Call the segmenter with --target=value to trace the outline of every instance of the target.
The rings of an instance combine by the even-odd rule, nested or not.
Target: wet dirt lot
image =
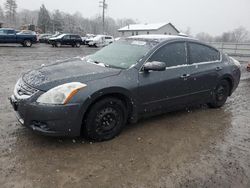
[[[92,143],[80,138],[73,139],[51,138],[36,135],[18,124],[13,111],[7,99],[12,93],[14,85],[20,75],[30,69],[38,67],[42,64],[49,64],[57,60],[93,53],[97,49],[84,47],[78,48],[55,48],[45,45],[36,45],[31,48],[24,48],[17,46],[0,46],[0,177],[0,187],[7,188],[11,187],[40,188],[61,187],[66,188],[79,187],[100,187],[109,188],[130,187],[134,188],[151,187],[250,187],[250,73],[244,71],[239,87],[223,108],[215,110],[204,107],[175,112],[143,120],[133,125],[129,125],[120,136],[111,141],[99,143]]]

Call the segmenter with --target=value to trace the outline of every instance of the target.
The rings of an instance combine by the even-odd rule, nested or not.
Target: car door
[[[0,43],[4,43],[4,39],[6,34],[5,31],[6,30],[0,29]]]
[[[78,38],[76,35],[71,35],[71,39],[70,43],[73,44],[75,44]]]
[[[209,100],[211,96],[211,91],[213,90],[217,83],[218,77],[219,79],[220,72],[222,69],[221,60],[221,56],[219,51],[209,46],[202,44],[194,42],[189,42],[188,45],[189,52],[190,70],[190,80],[189,80],[192,87],[190,88],[193,96],[192,99],[194,101],[201,102],[205,102]]]
[[[16,32],[13,30],[7,30],[7,35],[5,37],[6,43],[16,43],[17,42],[16,39]]]
[[[167,67],[165,71],[152,71],[148,72],[142,71],[139,74],[139,87],[138,91],[139,99],[141,106],[141,111],[153,111],[165,108],[170,108],[179,105],[184,104],[188,101],[189,87],[188,79],[189,75],[189,66],[187,63],[187,47],[185,42],[175,42],[173,43],[167,44],[160,48],[149,58],[148,62],[157,61],[166,63]]]
[[[70,35],[66,35],[63,37],[62,44],[67,45],[71,45],[71,39]]]

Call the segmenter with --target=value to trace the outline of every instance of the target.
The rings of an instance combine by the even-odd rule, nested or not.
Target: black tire
[[[32,46],[32,42],[30,40],[26,40],[23,42],[23,46],[26,47],[31,47]]]
[[[82,45],[78,42],[76,42],[75,47],[80,48],[81,46]]]
[[[61,42],[56,42],[55,45],[58,49],[59,48],[61,47]]]
[[[126,108],[124,104],[121,100],[114,98],[106,98],[99,101],[92,106],[86,117],[84,121],[84,127],[83,132],[87,139],[93,140],[96,141],[104,141],[109,140],[119,135],[125,125],[127,121],[127,112]]]
[[[221,80],[217,85],[213,93],[213,101],[207,105],[209,105],[209,107],[214,108],[219,108],[223,106],[225,104],[230,93],[230,83],[226,80]]]

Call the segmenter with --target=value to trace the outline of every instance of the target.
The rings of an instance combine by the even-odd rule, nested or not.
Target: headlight
[[[71,98],[81,89],[86,87],[88,85],[81,83],[77,82],[73,82],[71,83],[67,83],[56,87],[51,89],[45,93],[40,96],[37,100],[38,103],[49,104],[64,104],[68,103]]]

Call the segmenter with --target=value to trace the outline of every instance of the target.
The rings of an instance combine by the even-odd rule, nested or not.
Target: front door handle
[[[216,67],[216,71],[218,71],[222,70],[222,67]]]
[[[190,74],[183,74],[181,77],[182,79],[186,79],[190,77]]]

